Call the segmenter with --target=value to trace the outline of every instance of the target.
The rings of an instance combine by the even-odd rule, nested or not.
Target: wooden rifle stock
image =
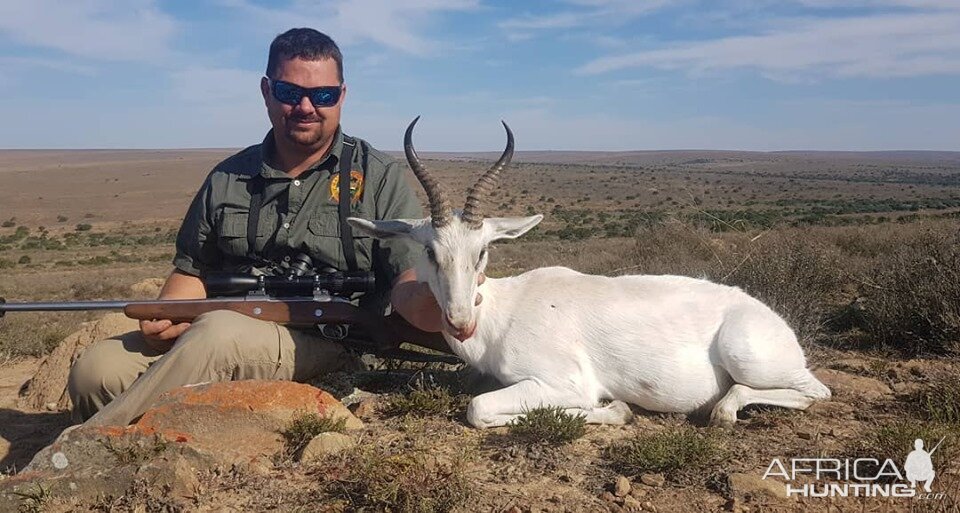
[[[101,301],[50,303],[7,303],[0,297],[0,318],[7,312],[44,311],[122,310],[126,316],[139,320],[169,319],[174,322],[191,322],[202,314],[218,310],[229,310],[254,318],[298,328],[313,328],[318,325],[350,325],[348,341],[369,340],[376,350],[383,352],[396,351],[403,342],[448,354],[454,354],[441,334],[422,331],[411,325],[397,313],[384,317],[362,309],[348,302],[334,299],[325,301],[307,297],[273,298],[227,297],[202,299],[138,301]]]

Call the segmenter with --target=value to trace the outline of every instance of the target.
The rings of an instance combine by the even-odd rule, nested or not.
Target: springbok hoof
[[[608,404],[605,408],[610,412],[611,422],[609,423],[620,425],[629,423],[633,417],[633,413],[628,404],[623,401],[615,400]]]

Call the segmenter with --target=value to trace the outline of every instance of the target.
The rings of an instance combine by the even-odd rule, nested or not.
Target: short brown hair
[[[342,84],[344,80],[342,55],[336,43],[328,36],[316,30],[309,28],[295,28],[278,35],[272,42],[270,46],[266,74],[271,79],[279,66],[280,61],[298,58],[312,61],[326,59],[333,59],[337,65],[339,79]]]

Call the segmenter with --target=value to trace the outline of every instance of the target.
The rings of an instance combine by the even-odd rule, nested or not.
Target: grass
[[[867,432],[847,448],[851,458],[873,458],[882,462],[889,458],[898,463],[905,461],[907,456],[914,448],[914,441],[921,438],[924,442],[924,449],[929,451],[943,438],[942,444],[932,456],[935,469],[944,469],[958,456],[957,437],[960,433],[957,426],[931,422],[900,421],[894,423],[878,426]],[[877,468],[864,468],[861,475],[875,475]]]
[[[605,458],[615,470],[625,475],[636,475],[649,472],[660,473],[671,479],[693,474],[712,465],[726,453],[725,444],[714,431],[705,432],[689,426],[671,428],[655,433],[641,435],[628,440],[615,442],[607,447],[604,453]]]
[[[390,394],[385,400],[382,412],[388,416],[415,416],[422,417],[435,416],[451,418],[463,412],[470,399],[468,395],[452,393],[449,388],[440,386],[420,385],[406,392]]]
[[[584,436],[586,429],[585,416],[566,413],[563,408],[549,406],[531,409],[508,425],[508,431],[513,437],[529,443],[541,443],[551,445],[563,445]]]
[[[387,511],[409,513],[422,513],[445,512],[464,507],[477,489],[465,471],[470,457],[468,452],[459,453],[451,458],[444,458],[428,447],[417,447],[397,452],[388,447],[367,446],[346,453],[322,469],[328,496],[343,502],[349,511]]]
[[[36,491],[16,491],[12,494],[22,499],[18,509],[18,513],[39,513],[45,510],[46,504],[50,501],[51,497],[50,492],[39,482],[36,486]]]
[[[960,377],[951,375],[933,382],[917,393],[910,402],[915,408],[920,417],[925,420],[943,424],[960,426]]]
[[[301,452],[313,438],[322,433],[329,432],[343,433],[346,428],[346,418],[342,417],[336,418],[321,416],[316,413],[303,413],[294,416],[289,425],[281,431],[284,441],[284,452],[283,456],[289,458]]]
[[[155,456],[164,452],[168,448],[169,444],[161,435],[155,435],[152,439],[150,443],[145,443],[144,440],[137,440],[133,442],[117,444],[114,440],[108,438],[100,440],[100,444],[108,450],[117,460],[120,465],[135,464],[143,463]]]

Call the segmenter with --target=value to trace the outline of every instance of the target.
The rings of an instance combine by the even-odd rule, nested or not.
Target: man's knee
[[[111,340],[105,340],[93,344],[85,350],[71,368],[68,377],[68,391],[74,406],[91,402],[106,403],[112,398],[118,396],[129,384],[125,378],[130,372],[126,369],[122,360],[116,357],[116,348],[110,347],[117,341]]]
[[[258,320],[239,313],[227,310],[219,310],[205,313],[197,317],[178,342],[174,350],[186,352],[207,363],[252,358],[262,359],[266,355],[276,358],[279,336],[274,323]]]

